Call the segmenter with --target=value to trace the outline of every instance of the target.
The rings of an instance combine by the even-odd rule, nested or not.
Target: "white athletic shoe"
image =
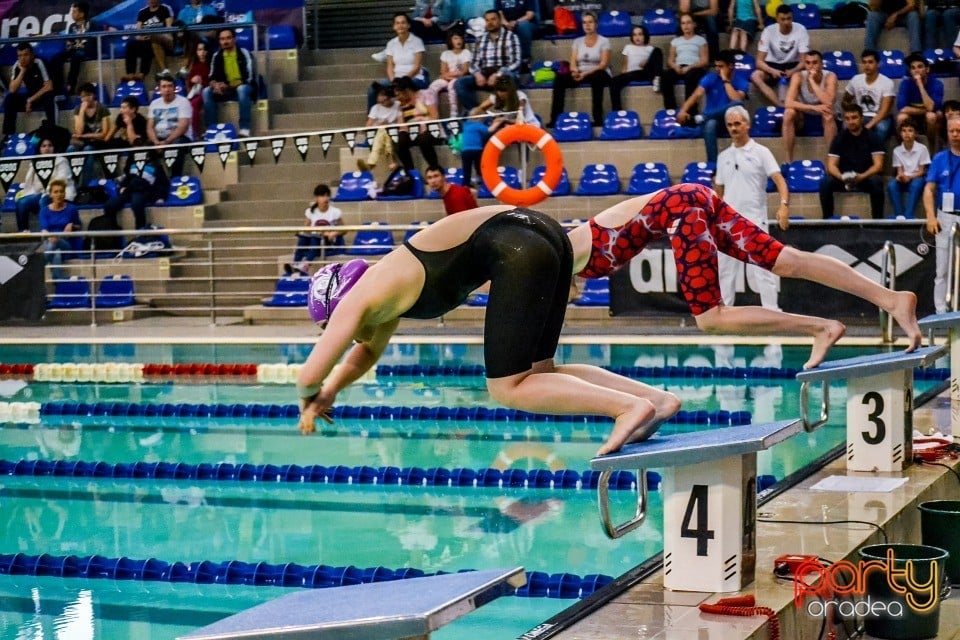
[[[244,128],[242,128],[238,130],[238,135],[241,137],[248,137],[252,134],[251,133],[250,129]]]

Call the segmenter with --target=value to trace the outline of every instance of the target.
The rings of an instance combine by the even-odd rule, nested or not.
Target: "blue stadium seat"
[[[570,112],[560,114],[557,118],[553,132],[554,139],[558,142],[588,141],[593,138],[592,122],[589,114],[582,112]]]
[[[638,115],[635,111],[623,110],[607,113],[599,138],[601,140],[622,140],[639,139],[642,135],[642,129]]]
[[[784,112],[784,107],[767,106],[759,109],[754,114],[750,135],[754,137],[780,137],[782,134],[782,128]]]
[[[424,197],[424,185],[423,180],[419,172],[415,169],[411,169],[406,172],[413,179],[413,190],[411,194],[407,195],[395,195],[389,196],[379,195],[376,200],[385,201],[394,201],[419,199]]]
[[[595,195],[612,195],[620,192],[621,187],[617,170],[613,164],[590,164],[585,166],[575,194],[580,196]]]
[[[839,80],[849,80],[855,76],[858,72],[857,62],[852,52],[835,50],[833,51],[824,52],[823,56],[824,68],[834,72]]]
[[[175,94],[183,96],[186,93],[183,81],[178,78],[174,78],[175,90]],[[151,99],[154,100],[160,97],[159,88],[159,84],[156,84],[151,94]]]
[[[199,178],[194,176],[179,176],[171,179],[169,194],[166,200],[164,201],[163,206],[194,206],[203,204],[203,195],[201,183]]]
[[[278,280],[271,298],[263,303],[265,307],[297,307],[306,306],[307,302],[310,282],[310,278],[296,272],[290,275],[284,275]]]
[[[26,133],[18,133],[9,137],[3,149],[2,157],[18,157],[32,155],[36,152],[30,134]]]
[[[386,229],[378,228],[381,223],[368,223],[370,228],[361,230],[356,233],[353,244],[354,246],[347,250],[346,254],[353,255],[382,255],[390,252],[395,245],[392,232]]]
[[[85,277],[81,276],[73,276],[66,280],[60,280],[56,282],[54,296],[47,301],[47,309],[89,308],[91,301],[91,292],[89,283]]]
[[[104,41],[104,53],[105,59],[123,60],[125,56],[125,52],[130,36],[119,36],[121,37],[105,38]]]
[[[293,27],[289,25],[274,25],[269,27],[266,40],[266,44],[270,50],[274,50],[297,49],[298,47],[295,33]]]
[[[822,25],[822,19],[819,7],[815,4],[811,4],[801,3],[792,5],[794,21],[804,26],[808,29],[819,29]]]
[[[506,183],[508,187],[516,189],[523,189],[522,183],[517,168],[506,166],[499,166],[498,172],[502,180]],[[481,180],[480,186],[478,190],[477,198],[492,198],[494,197],[485,183]]]
[[[2,207],[0,207],[0,211],[5,212],[16,212],[16,194],[21,188],[21,183],[12,183],[8,189],[5,195]]]
[[[98,179],[96,180],[91,180],[88,186],[95,187],[103,187],[106,193],[108,198],[113,197],[117,195],[117,186],[113,179]],[[76,205],[78,209],[82,210],[89,209],[100,209],[103,207],[103,203],[92,202],[88,204],[82,204]]]
[[[571,191],[571,186],[565,166],[562,171],[560,182],[552,194],[554,196],[563,196],[570,195]],[[539,183],[542,179],[546,171],[545,166],[539,165],[533,170],[529,186],[532,187]]]
[[[463,182],[463,172],[461,167],[447,167],[444,172],[446,182],[462,186]],[[440,199],[439,193],[430,189],[425,197],[431,199]]]
[[[120,107],[122,100],[129,96],[136,97],[142,106],[149,104],[150,100],[148,99],[146,87],[142,81],[132,81],[121,82],[116,89],[110,106],[116,108]]]
[[[699,126],[693,127],[681,126],[676,120],[676,110],[671,109],[669,110],[660,110],[655,114],[648,138],[653,139],[667,139],[674,138],[678,139],[689,138],[697,138],[702,136],[701,129]]]
[[[336,194],[331,200],[341,202],[348,201],[361,201],[371,199],[369,188],[371,187],[375,189],[376,185],[370,172],[353,171],[355,172],[345,173],[340,179]]]
[[[823,163],[819,160],[798,160],[783,166],[783,170],[790,193],[815,193],[819,191],[819,186],[826,173]]]
[[[205,151],[209,153],[214,153],[218,151],[217,147],[217,143],[228,141],[238,140],[238,135],[236,127],[231,123],[220,123],[210,126],[205,130],[203,140],[212,143],[205,146]],[[235,143],[230,149],[235,150],[239,147]]]
[[[647,162],[638,164],[634,167],[626,193],[630,195],[644,195],[667,187],[671,184],[668,167],[663,163]]]
[[[937,49],[925,49],[923,54],[935,76],[951,77],[956,75],[957,70],[955,58],[952,49]]]
[[[882,50],[880,54],[879,72],[895,81],[904,77],[907,71],[905,63],[905,57],[902,51],[896,50]]]
[[[406,241],[421,230],[427,227],[430,223],[426,221],[416,221],[409,224],[416,227],[407,231],[404,236],[404,241]]]
[[[632,30],[631,15],[627,12],[614,10],[601,12],[598,18],[598,33],[606,37],[629,37]]]
[[[127,275],[108,275],[101,281],[96,299],[96,306],[99,308],[114,308],[135,305],[134,292],[134,285],[131,276]]]
[[[236,46],[244,48],[252,52],[255,48],[254,44],[254,31],[250,28],[242,27],[235,30],[236,42]]]
[[[604,278],[590,279],[585,280],[582,292],[572,303],[576,306],[609,306],[610,300],[609,277],[602,277]]]
[[[678,28],[678,22],[675,13],[669,9],[652,9],[645,12],[643,18],[643,23],[647,28],[651,36],[658,35],[676,35]]]
[[[485,293],[475,293],[469,296],[465,302],[467,306],[478,307],[483,307],[487,306],[489,294]]]
[[[53,57],[65,51],[66,44],[66,40],[54,40],[42,39],[32,43],[34,54],[41,59],[48,65]]]
[[[712,188],[713,184],[713,177],[716,171],[716,167],[715,163],[709,162],[691,162],[686,166],[682,175],[681,182],[686,183],[698,183]]]
[[[821,137],[824,135],[822,115],[816,114],[803,113],[803,127],[797,134],[807,137]]]
[[[751,75],[755,69],[755,61],[754,57],[746,53],[735,53],[734,73],[736,77],[749,82]]]

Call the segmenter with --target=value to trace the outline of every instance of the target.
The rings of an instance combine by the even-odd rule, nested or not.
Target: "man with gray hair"
[[[946,300],[948,261],[950,234],[953,225],[960,221],[960,154],[960,118],[954,117],[947,122],[948,148],[936,154],[933,158],[927,172],[923,201],[926,219],[926,228],[929,233],[936,236],[936,271],[934,287],[934,300],[936,313],[944,313],[948,311]]]
[[[781,230],[789,227],[789,191],[785,180],[771,151],[753,140],[749,134],[751,118],[749,113],[743,106],[735,105],[725,110],[725,123],[733,144],[719,155],[715,180],[715,189],[718,195],[744,216],[764,230],[768,227],[766,184],[768,178],[772,179],[779,193],[780,203],[776,216]],[[778,279],[773,273],[753,265],[746,265],[746,282],[760,297],[762,306],[769,309],[779,310],[777,299]],[[723,303],[728,306],[733,306],[736,295],[737,276],[741,269],[741,262],[720,252],[718,263],[720,286]]]

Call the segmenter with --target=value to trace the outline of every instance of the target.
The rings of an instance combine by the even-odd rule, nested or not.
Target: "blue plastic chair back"
[[[523,189],[522,183],[517,168],[506,166],[499,166],[498,173],[501,179],[505,182],[508,187],[516,189]],[[492,198],[494,197],[482,180],[478,192],[478,198]]]
[[[556,196],[561,196],[570,195],[571,191],[571,186],[565,166],[562,170],[561,180],[558,185],[551,195]],[[546,170],[545,165],[541,165],[534,168],[529,185],[531,188],[537,184],[542,180]]]
[[[254,31],[250,28],[243,27],[235,29],[236,46],[247,49],[247,50],[252,52],[254,49]]]
[[[18,133],[9,137],[3,149],[3,157],[17,157],[34,155],[36,151],[30,134],[26,133]]]
[[[96,299],[96,306],[99,308],[114,308],[135,305],[134,292],[134,284],[130,275],[108,275],[101,281]]]
[[[632,30],[631,16],[628,12],[618,11],[614,10],[601,12],[598,18],[598,33],[606,37],[629,37]]]
[[[611,195],[619,193],[621,187],[617,170],[613,164],[591,164],[585,166],[575,194],[580,196],[593,195]]]
[[[803,119],[803,125],[801,135],[808,137],[820,137],[824,135],[822,115],[805,113]]]
[[[784,167],[785,176],[789,190],[793,193],[815,193],[819,191],[820,182],[822,181],[826,173],[823,163],[819,160],[801,160],[790,163]]]
[[[825,69],[834,72],[839,80],[849,80],[855,76],[858,72],[857,62],[852,52],[836,50],[823,53],[823,61]]]
[[[675,13],[669,9],[652,9],[645,12],[643,18],[643,23],[647,28],[651,36],[658,35],[676,35],[678,28],[678,22]]]
[[[354,246],[348,249],[346,253],[352,255],[382,255],[388,253],[393,249],[395,245],[392,232],[386,229],[376,228],[381,223],[368,223],[370,228],[361,230],[356,233],[353,244]]]
[[[21,183],[12,183],[8,189],[5,195],[2,207],[0,209],[4,212],[16,212],[16,195],[21,188]]]
[[[125,82],[121,82],[116,89],[110,106],[117,108],[120,107],[122,100],[127,97],[136,97],[141,105],[145,105],[149,103],[146,87],[142,81],[136,81],[132,80]]]
[[[340,179],[336,194],[331,200],[343,202],[346,201],[361,201],[371,199],[369,188],[371,187],[375,188],[375,182],[370,172],[353,171],[355,172],[345,173]]]
[[[553,136],[557,142],[589,141],[593,138],[592,122],[588,114],[581,112],[567,112],[559,115],[556,121]]]
[[[53,57],[65,51],[66,45],[66,40],[52,40],[43,39],[32,43],[34,54],[45,62],[49,72],[49,64]]]
[[[699,126],[694,127],[682,126],[677,122],[676,118],[677,110],[669,109],[671,110],[660,110],[655,114],[648,138],[653,139],[669,139],[673,138],[677,139],[694,138],[700,137],[702,134]]]
[[[609,306],[610,300],[609,277],[605,277],[594,279],[588,279],[584,281],[584,285],[581,294],[574,302],[574,306]]]
[[[85,277],[81,276],[73,276],[66,280],[61,280],[56,282],[54,296],[48,300],[47,309],[89,308],[91,301],[91,292],[89,283]]]
[[[310,278],[300,274],[294,273],[295,274],[282,276],[277,283],[273,295],[268,301],[264,302],[264,306],[273,307],[297,307],[306,306],[308,295],[310,282]]]
[[[610,112],[606,117],[599,138],[601,140],[620,140],[639,139],[642,135],[642,130],[638,114],[634,111],[624,110],[614,112]]]
[[[444,170],[445,180],[451,184],[462,185],[463,181],[463,175],[462,168],[458,167],[449,167]],[[437,192],[430,189],[424,197],[430,199],[440,199],[441,195]],[[427,191],[426,186],[423,190]]]
[[[681,180],[684,183],[698,183],[712,188],[713,184],[713,177],[716,171],[716,167],[715,163],[709,162],[691,162],[685,168]]]
[[[782,129],[784,113],[784,107],[767,106],[759,109],[754,113],[751,131],[751,136],[760,138],[767,137],[780,137],[782,133]]]
[[[424,197],[424,187],[423,180],[419,172],[415,169],[411,169],[406,172],[413,179],[413,191],[408,195],[395,195],[387,196],[381,195],[377,197],[377,200],[384,201],[395,201],[419,199]]]
[[[668,167],[663,163],[648,162],[638,164],[634,167],[626,193],[630,195],[644,195],[667,187],[671,184]]]
[[[211,142],[205,148],[206,152],[211,153],[218,152],[217,143],[238,140],[238,135],[236,127],[231,123],[218,123],[218,124],[210,126],[205,130],[203,138],[205,142]],[[230,150],[236,150],[239,145],[233,144]]]
[[[267,43],[270,50],[298,49],[295,31],[291,25],[276,25],[270,26],[267,36]]]
[[[956,75],[956,60],[951,49],[928,49],[924,50],[923,55],[935,76],[951,76]]]
[[[194,206],[203,204],[203,194],[200,179],[194,176],[181,176],[171,179],[169,194],[163,206]]]
[[[822,17],[818,6],[814,4],[809,4],[804,3],[792,5],[794,21],[804,26],[808,29],[819,29],[822,25]]]
[[[879,72],[884,75],[894,80],[900,79],[905,76],[907,71],[905,63],[905,57],[902,51],[896,50],[885,50],[880,52]]]
[[[755,61],[754,57],[746,53],[735,53],[734,73],[737,78],[747,82],[749,82],[751,75],[755,69]]]

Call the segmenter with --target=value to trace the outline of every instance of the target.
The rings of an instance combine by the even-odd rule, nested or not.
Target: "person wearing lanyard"
[[[733,144],[719,155],[715,177],[715,192],[742,215],[765,231],[768,227],[766,186],[768,178],[772,179],[780,197],[780,204],[776,216],[781,229],[786,230],[789,226],[789,191],[785,180],[771,151],[751,138],[749,134],[751,120],[749,112],[741,105],[733,105],[725,111],[725,122]],[[751,264],[746,264],[746,279],[752,289],[759,294],[762,306],[769,309],[778,310],[778,277],[771,272]],[[735,300],[737,276],[741,268],[741,262],[721,252],[718,256],[719,280],[723,304],[733,306]]]
[[[951,228],[955,223],[960,222],[960,201],[957,197],[960,192],[960,118],[951,118],[947,125],[947,133],[949,148],[937,153],[932,160],[927,173],[923,199],[927,231],[936,236],[936,273],[934,287],[934,301],[936,313],[947,313],[946,303],[948,258]]]

